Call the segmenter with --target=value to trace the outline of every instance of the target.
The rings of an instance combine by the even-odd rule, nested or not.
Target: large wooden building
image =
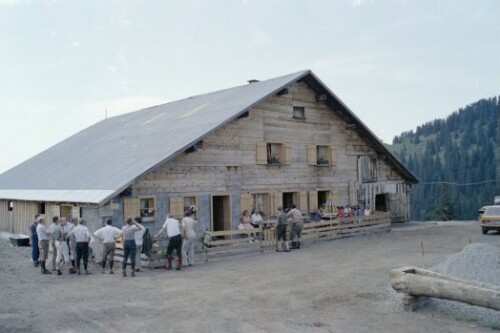
[[[39,212],[48,216],[85,217],[91,230],[101,227],[105,218],[112,217],[115,225],[121,225],[126,217],[141,215],[150,228],[159,229],[168,213],[180,218],[187,207],[196,207],[200,230],[223,230],[237,228],[242,210],[256,208],[269,217],[275,216],[277,206],[289,207],[293,202],[304,212],[314,212],[321,203],[368,206],[372,209],[391,212],[392,222],[409,220],[410,187],[419,181],[383,144],[312,72],[307,70],[281,77],[193,97],[103,120],[0,175],[0,230],[25,234],[34,215]]]

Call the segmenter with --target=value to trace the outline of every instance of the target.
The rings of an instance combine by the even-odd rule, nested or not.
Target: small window
[[[336,165],[336,160],[337,156],[336,152],[336,148],[328,145],[307,145],[307,153],[308,165],[317,166],[327,166]]]
[[[253,194],[252,195],[252,209],[256,209],[255,210],[260,212],[263,217],[268,216],[270,216],[271,213],[270,208],[270,197],[268,193],[255,193]]]
[[[283,163],[283,159],[284,155],[283,150],[283,146],[282,144],[272,143],[268,143],[267,146],[267,164],[272,165],[278,165]]]
[[[325,165],[329,165],[330,163],[330,147],[328,146],[316,146],[317,152],[317,164],[318,166]]]
[[[144,222],[147,222],[154,221],[155,211],[155,209],[154,198],[141,198],[140,201],[140,216]]]
[[[38,205],[38,214],[43,215],[45,215],[46,207],[45,202],[39,202]]]
[[[293,110],[293,118],[300,119],[305,119],[305,108],[303,107],[295,107],[294,105]]]
[[[196,202],[196,197],[195,196],[191,196],[187,197],[183,197],[183,212],[190,211],[192,215],[196,216],[197,209]]]

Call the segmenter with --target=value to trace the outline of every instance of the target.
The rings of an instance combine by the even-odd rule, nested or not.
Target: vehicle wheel
[[[484,228],[482,228],[482,234],[486,235],[488,232],[488,230]]]

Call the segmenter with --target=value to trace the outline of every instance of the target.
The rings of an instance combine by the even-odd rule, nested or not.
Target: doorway
[[[231,230],[231,225],[230,196],[226,195],[221,196],[212,196],[212,231],[216,231]]]
[[[296,204],[294,205],[298,206],[298,192],[283,192],[283,196],[282,199],[283,203],[283,207],[284,209],[291,208],[292,204]]]
[[[388,211],[388,195],[384,193],[382,194],[377,194],[375,197],[375,210],[377,211],[381,211],[385,212]]]

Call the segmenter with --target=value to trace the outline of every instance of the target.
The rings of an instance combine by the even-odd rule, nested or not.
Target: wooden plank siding
[[[8,212],[8,201],[4,200],[0,200],[0,230],[16,234],[24,234],[29,235],[29,227],[33,221],[34,215],[38,213],[38,202],[17,201],[13,201],[13,210]]]
[[[335,112],[322,102],[317,102],[315,92],[302,83],[296,83],[288,87],[288,94],[270,97],[249,111],[248,116],[239,118],[227,124],[204,138],[202,146],[194,152],[181,154],[176,158],[161,165],[132,184],[135,193],[173,193],[178,196],[184,193],[204,193],[227,192],[229,187],[239,190],[240,211],[251,208],[251,193],[269,193],[269,204],[272,215],[276,214],[276,208],[281,205],[283,192],[299,192],[298,204],[303,212],[313,212],[319,203],[310,195],[319,189],[330,191],[337,205],[358,204],[360,199],[374,205],[375,195],[384,191],[386,187],[372,185],[403,184],[406,180],[382,159],[377,159],[378,155],[366,140],[354,130],[347,130],[345,122]],[[377,161],[377,179],[375,183],[364,184],[359,182],[358,160],[360,156],[366,156]],[[285,160],[281,165],[268,165],[266,143],[283,144]],[[328,165],[322,166],[313,165],[312,148],[318,145],[329,147],[330,160]],[[293,118],[293,106],[305,107],[305,119]],[[400,200],[402,205],[407,203]]]

